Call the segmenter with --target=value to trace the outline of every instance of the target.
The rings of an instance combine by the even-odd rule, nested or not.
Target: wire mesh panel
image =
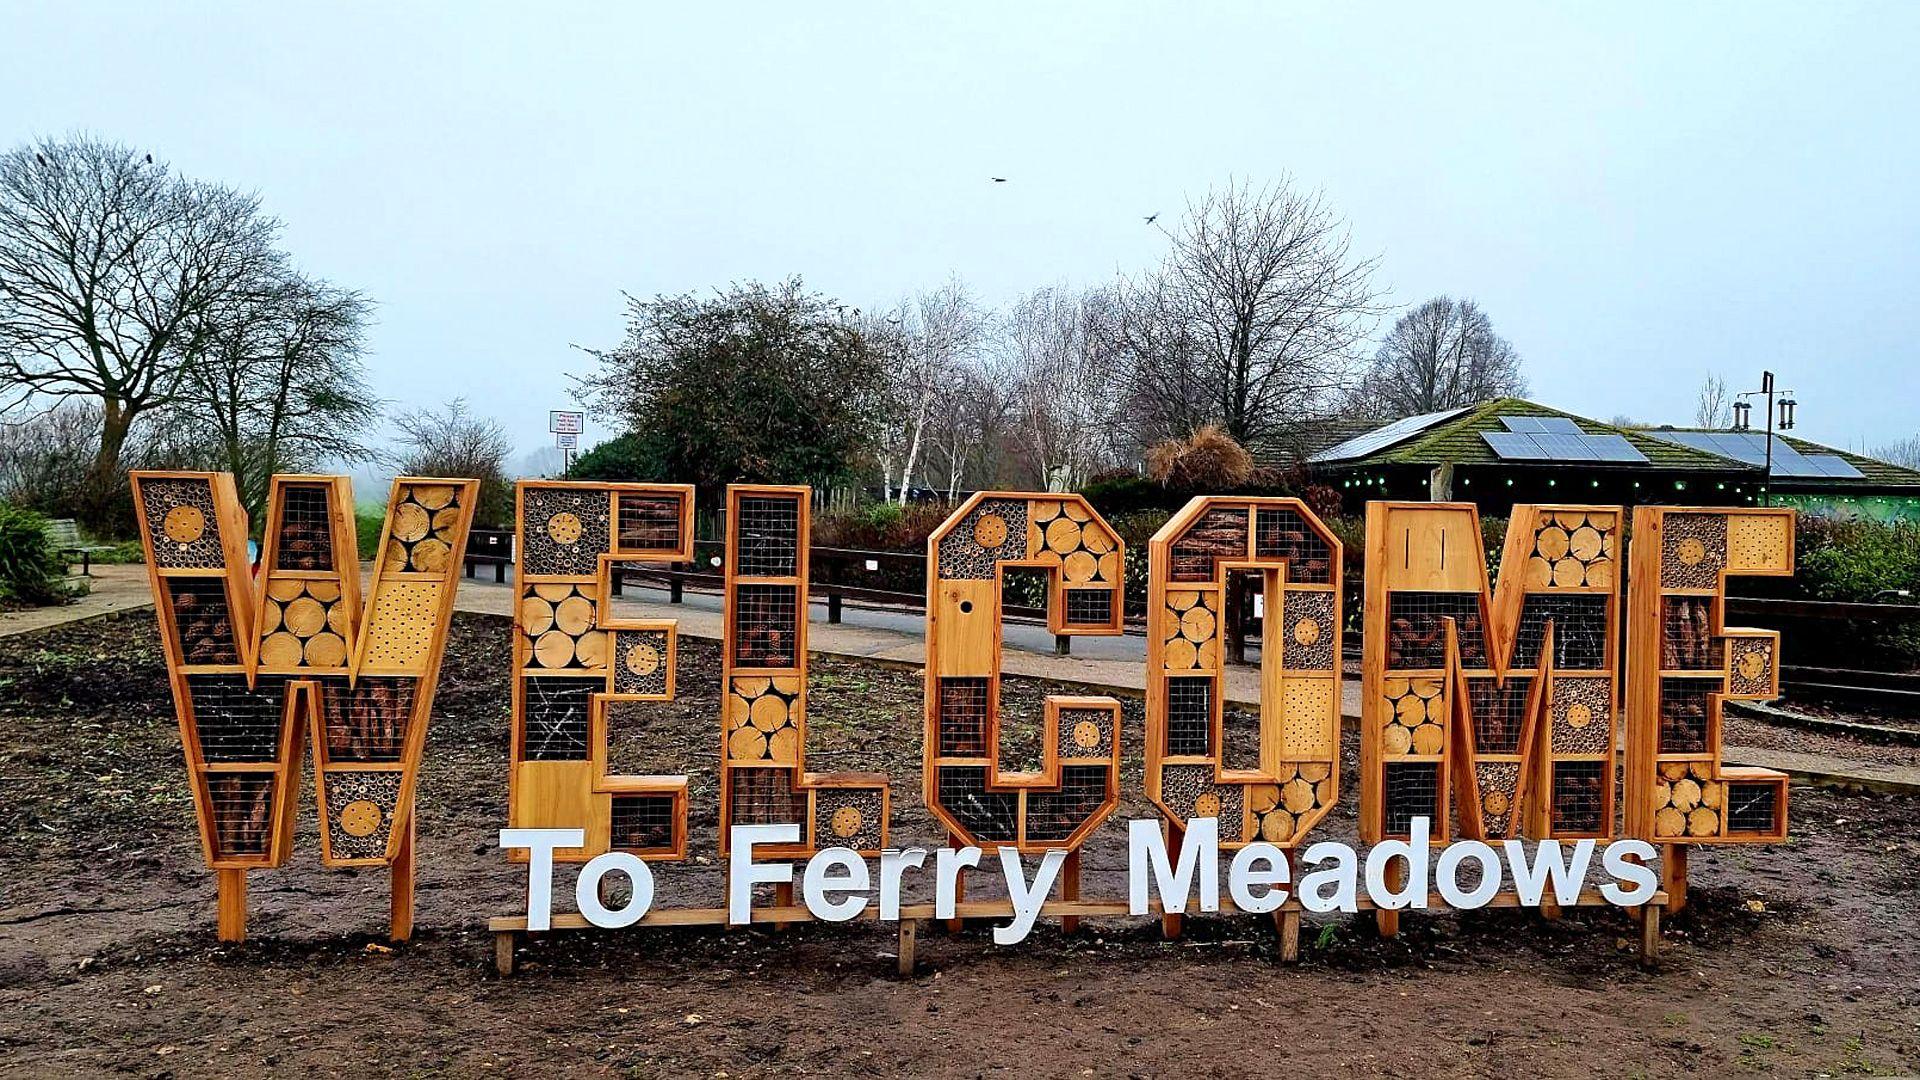
[[[684,511],[682,499],[675,495],[622,491],[617,496],[618,550],[624,553],[674,550],[679,546]]]
[[[276,782],[275,774],[263,772],[215,772],[206,775],[216,858],[264,856],[269,853],[274,821],[274,790]]]
[[[1516,754],[1521,752],[1521,740],[1534,678],[1517,676],[1507,679],[1504,685],[1493,677],[1468,677],[1467,684],[1475,751],[1484,754]]]
[[[210,763],[263,763],[276,761],[280,752],[280,740],[285,704],[285,676],[260,675],[255,688],[248,688],[244,674],[190,674],[186,676],[196,736],[204,760]]]
[[[544,676],[523,677],[524,695],[523,759],[530,761],[586,760],[589,755],[590,703],[593,693],[603,684],[597,679]]]
[[[1059,841],[1067,839],[1074,830],[1100,810],[1109,795],[1108,786],[1109,768],[1105,764],[1093,765],[1062,765],[1061,787],[1053,792],[1029,792],[1026,819],[1026,836],[1029,841]]]
[[[994,792],[988,789],[986,766],[940,766],[937,771],[937,790],[941,805],[975,836],[987,842],[1010,843],[1018,839],[1018,795],[1011,791]]]
[[[1771,834],[1779,832],[1780,796],[1781,788],[1775,783],[1755,783],[1731,782],[1726,785],[1727,816],[1727,830],[1732,833],[1752,833]]]
[[[412,716],[417,680],[411,677],[366,676],[350,687],[346,678],[329,678],[321,681],[320,690],[328,757],[332,761],[396,762],[404,752]]]
[[[333,569],[330,503],[330,485],[311,483],[286,484],[281,488],[280,525],[277,536],[276,570],[327,571]]]
[[[805,823],[806,794],[794,790],[792,771],[784,768],[768,767],[730,768],[729,807],[729,821],[730,825],[796,823]]]
[[[940,753],[945,756],[980,756],[987,753],[987,734],[990,686],[988,678],[942,678],[939,685],[938,726]]]
[[[1712,634],[1711,597],[1671,596],[1663,599],[1663,613],[1661,643],[1661,668],[1669,670],[1720,670],[1724,662],[1724,641]]]
[[[1167,754],[1173,756],[1207,756],[1211,754],[1211,732],[1213,681],[1209,678],[1190,678],[1169,678],[1166,684]]]
[[[1425,592],[1396,590],[1389,592],[1389,608],[1386,667],[1390,670],[1430,670],[1445,666],[1446,643],[1445,620],[1452,619],[1456,625],[1462,666],[1483,669],[1488,661],[1478,593]]]
[[[1556,834],[1597,834],[1606,831],[1606,787],[1609,779],[1606,761],[1558,761],[1552,765],[1551,806],[1552,827]]]
[[[1193,523],[1173,544],[1171,550],[1171,581],[1209,581],[1214,577],[1215,561],[1221,559],[1244,559],[1248,551],[1248,519],[1246,510],[1221,508],[1208,511]]]
[[[1390,835],[1403,836],[1410,834],[1413,818],[1424,816],[1438,822],[1443,814],[1440,805],[1440,762],[1388,762],[1384,768],[1383,800],[1385,832]]]
[[[1529,593],[1524,599],[1515,641],[1512,667],[1537,668],[1548,622],[1553,624],[1554,646],[1553,666],[1562,670],[1598,670],[1607,668],[1608,620],[1608,597],[1603,595]]]
[[[1710,694],[1718,688],[1720,680],[1700,678],[1670,678],[1661,680],[1659,750],[1660,754],[1703,753],[1708,752],[1710,712]]]
[[[1326,539],[1313,530],[1298,511],[1288,507],[1260,507],[1256,512],[1255,550],[1258,557],[1287,559],[1287,578],[1290,583],[1330,584],[1332,580],[1331,546]]]
[[[797,624],[798,612],[797,595],[795,586],[742,584],[735,587],[734,640],[734,661],[737,666],[788,668],[796,666]]]
[[[800,503],[797,497],[757,497],[744,497],[739,500],[734,559],[734,573],[738,576],[789,577],[798,573],[799,517]]]
[[[671,794],[624,794],[612,796],[610,806],[610,848],[638,852],[670,850],[674,847],[675,799]]]
[[[1114,591],[1105,589],[1066,589],[1065,594],[1065,622],[1071,626],[1105,626],[1111,624],[1113,612]]]
[[[166,578],[166,596],[172,615],[181,657],[189,665],[237,664],[239,660],[234,630],[223,579],[215,578]]]

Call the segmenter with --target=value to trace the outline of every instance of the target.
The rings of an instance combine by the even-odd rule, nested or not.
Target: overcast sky
[[[973,4],[559,5],[122,5],[8,2],[0,11],[0,133],[7,143],[82,128],[147,149],[186,173],[260,191],[302,267],[379,301],[370,354],[376,391],[403,407],[465,396],[532,450],[546,440],[546,409],[569,404],[562,373],[586,367],[570,344],[608,345],[621,337],[622,290],[643,295],[795,274],[854,305],[885,304],[957,272],[993,305],[1039,284],[1092,284],[1155,262],[1166,240],[1141,221],[1232,175],[1324,188],[1398,305],[1445,293],[1476,298],[1522,353],[1536,399],[1590,416],[1686,422],[1709,369],[1747,389],[1767,366],[1798,391],[1802,435],[1850,447],[1875,446],[1920,431],[1920,61],[1920,4],[1269,5]]]

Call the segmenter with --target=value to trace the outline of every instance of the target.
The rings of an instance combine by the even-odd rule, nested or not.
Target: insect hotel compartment
[[[413,710],[417,680],[406,677],[366,676],[350,687],[345,679],[327,679],[320,686],[328,761],[398,762],[405,750]]]
[[[991,843],[1012,843],[1018,839],[1018,797],[1015,791],[988,791],[988,766],[964,766],[948,765],[937,768],[937,791],[941,805],[966,829],[981,840]]]
[[[680,547],[682,526],[687,514],[684,499],[677,495],[621,491],[616,496],[618,535],[617,550],[624,554],[676,551]]]
[[[269,581],[260,614],[259,662],[263,667],[282,670],[303,669],[339,669],[347,666],[352,614],[336,581],[276,578]]]
[[[988,751],[987,729],[989,708],[990,681],[986,678],[968,677],[941,678],[939,685],[938,726],[940,754],[944,756],[967,757],[984,756]]]
[[[610,848],[641,853],[672,851],[675,847],[675,797],[670,794],[618,794],[611,798],[610,823]]]
[[[1451,619],[1455,623],[1461,666],[1471,668],[1485,668],[1488,664],[1485,637],[1478,595],[1473,593],[1390,591],[1389,602],[1386,666],[1387,670],[1437,670],[1446,664],[1446,620]]]
[[[1710,749],[1711,695],[1720,689],[1720,680],[1716,678],[1663,678],[1660,684],[1660,721],[1658,750],[1660,754],[1706,754]]]
[[[205,776],[211,813],[215,857],[220,859],[262,857],[269,855],[275,818],[274,807],[276,776],[269,772],[209,772]]]
[[[524,736],[523,759],[530,761],[586,760],[589,756],[590,716],[591,696],[604,684],[598,679],[555,676],[523,677],[524,699]]]
[[[1287,579],[1289,583],[1331,584],[1332,578],[1332,557],[1330,544],[1311,528],[1299,511],[1284,507],[1261,507],[1256,510],[1255,554],[1261,558],[1282,558],[1287,560]]]
[[[1113,617],[1114,591],[1109,589],[1076,589],[1070,588],[1065,590],[1065,622],[1068,627],[1105,627],[1111,624]]]
[[[728,821],[732,825],[755,824],[806,823],[806,793],[794,790],[792,770],[782,767],[753,767],[729,769],[731,783]]]
[[[1213,682],[1211,678],[1189,677],[1185,678],[1169,678],[1166,683],[1166,755],[1177,757],[1194,756],[1212,756],[1212,706]]]
[[[1552,764],[1551,806],[1552,828],[1556,835],[1581,834],[1602,834],[1607,828],[1608,785],[1610,780],[1606,761],[1557,761]]]
[[[230,665],[239,663],[234,630],[223,578],[166,578],[165,592],[183,662],[188,665]]]
[[[329,484],[293,483],[282,486],[275,569],[295,571],[332,571],[333,519],[330,509]]]
[[[1533,668],[1538,666],[1548,622],[1552,623],[1554,643],[1553,667],[1559,670],[1595,670],[1607,668],[1608,614],[1609,597],[1605,595],[1531,593],[1525,597],[1516,635],[1512,667]]]
[[[1661,645],[1661,668],[1667,670],[1719,671],[1724,665],[1723,653],[1724,641],[1712,633],[1712,599],[1707,597],[1669,596],[1662,600],[1663,615]]]
[[[286,679],[270,675],[258,676],[256,687],[249,690],[244,674],[189,674],[184,677],[188,687],[195,732],[202,760],[215,764],[276,762],[279,756],[285,706]]]
[[[1783,831],[1780,820],[1784,789],[1781,784],[1773,782],[1751,782],[1729,781],[1726,787],[1726,829],[1729,834],[1777,835]]]
[[[735,587],[734,638],[734,664],[744,667],[791,668],[796,666],[798,604],[796,587],[787,585],[739,584]]]
[[[1205,512],[1171,547],[1171,569],[1170,580],[1188,582],[1212,581],[1215,575],[1215,562],[1221,559],[1245,559],[1248,552],[1248,510],[1216,508]]]
[[[798,497],[744,497],[739,500],[733,574],[743,577],[792,577],[797,575],[799,559],[798,525],[800,502]]]
[[[1404,837],[1410,834],[1413,819],[1421,816],[1432,817],[1436,834],[1442,827],[1440,800],[1440,762],[1387,762],[1384,767],[1383,792],[1384,826],[1387,835]]]
[[[1061,770],[1061,787],[1056,791],[1034,791],[1027,794],[1026,823],[1026,839],[1030,841],[1064,841],[1082,824],[1099,811],[1109,796],[1108,785],[1109,767],[1104,764],[1065,764]]]
[[[1472,719],[1475,752],[1482,754],[1510,755],[1520,753],[1529,700],[1533,687],[1533,677],[1510,676],[1503,685],[1495,678],[1474,676],[1466,680]]]

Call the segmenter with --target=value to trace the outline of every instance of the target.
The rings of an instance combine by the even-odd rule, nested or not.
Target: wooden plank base
[[[654,909],[633,925],[640,927],[728,926],[725,907],[703,908]],[[913,971],[919,921],[937,918],[933,903],[901,904],[898,934],[900,974],[907,975]],[[1039,914],[1043,917],[1117,917],[1131,914],[1125,900],[1063,900],[1044,901]],[[513,973],[514,951],[521,935],[528,933],[525,917],[497,917],[489,920],[488,928],[495,936],[495,966],[503,976]],[[1659,943],[1660,911],[1669,903],[1667,893],[1657,891],[1645,906],[1625,909],[1641,920],[1640,963],[1651,968]],[[1290,897],[1282,907],[1272,913],[1282,962],[1298,960],[1302,909],[1296,897]],[[753,908],[751,924],[776,927],[817,920],[804,906],[785,905]],[[958,901],[954,920],[1011,918],[1013,912],[1010,900]],[[558,913],[552,916],[550,931],[594,929],[579,913]],[[1595,888],[1581,893],[1574,907],[1614,907]],[[1520,908],[1516,894],[1503,892],[1496,895],[1486,908]],[[1177,920],[1182,916],[1165,912],[1159,902],[1150,902],[1148,915]],[[856,921],[878,921],[878,907],[871,904],[856,917]],[[1426,910],[1450,910],[1443,898],[1430,893]],[[1369,899],[1360,897],[1358,910],[1399,915],[1376,910]],[[1220,915],[1241,911],[1223,896]]]
[[[390,924],[390,941],[403,942],[410,940],[413,931],[415,888],[415,832],[413,815],[409,814],[407,825],[391,867]]]

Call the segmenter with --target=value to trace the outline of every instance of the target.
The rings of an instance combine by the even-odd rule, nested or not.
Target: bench
[[[49,519],[45,531],[49,543],[62,555],[72,553],[81,555],[83,576],[90,576],[90,558],[93,553],[114,550],[112,545],[87,544],[81,538],[76,521],[72,519]]]
[[[488,564],[493,565],[496,583],[504,583],[507,566],[512,564],[514,557],[514,533],[509,530],[470,529],[467,549],[464,558],[464,574],[469,577],[473,577],[476,564]]]

